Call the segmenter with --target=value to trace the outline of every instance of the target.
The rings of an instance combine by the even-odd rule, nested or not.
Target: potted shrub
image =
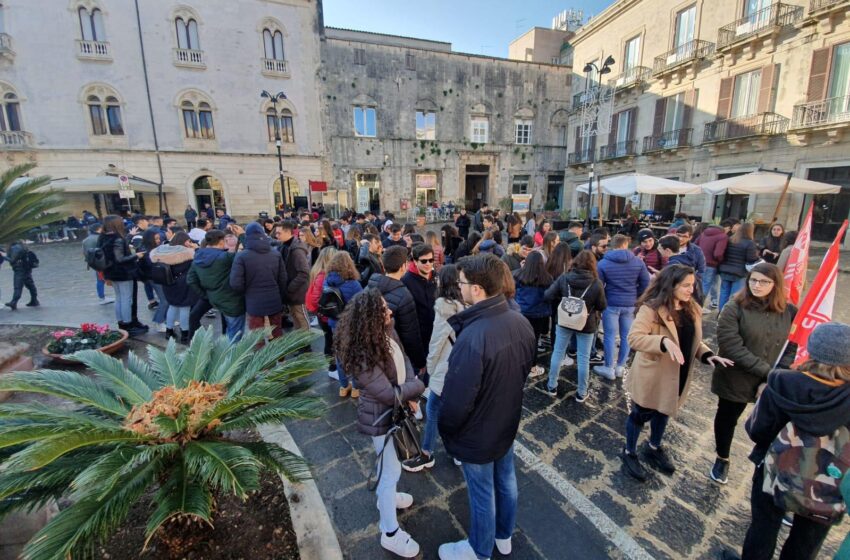
[[[128,337],[127,331],[120,329],[110,329],[108,324],[100,325],[93,323],[82,323],[79,329],[72,329],[68,328],[52,332],[53,340],[42,349],[42,353],[57,361],[65,363],[77,363],[78,361],[72,354],[84,350],[96,350],[108,354],[114,353],[123,346]]]
[[[426,220],[427,206],[417,206],[416,222],[418,227],[424,227],[426,224]]]
[[[172,339],[164,351],[149,345],[147,362],[131,352],[126,364],[97,350],[78,351],[74,357],[91,369],[93,376],[71,371],[40,370],[14,373],[0,377],[0,390],[51,395],[71,402],[75,407],[49,406],[36,402],[0,405],[0,513],[34,509],[53,500],[71,501],[24,547],[23,559],[64,559],[91,555],[95,545],[121,526],[135,502],[150,494],[154,504],[145,530],[147,546],[153,538],[172,559],[185,556],[187,542],[198,543],[216,520],[216,496],[233,495],[243,500],[259,487],[260,473],[269,472],[297,481],[310,473],[304,460],[281,447],[262,441],[248,441],[239,433],[261,424],[293,418],[316,418],[323,411],[318,398],[303,395],[307,385],[299,381],[327,363],[323,355],[297,353],[317,336],[307,331],[296,331],[256,349],[270,329],[249,331],[234,345],[208,328],[197,331],[188,350],[180,352]],[[127,550],[128,557],[140,552]]]

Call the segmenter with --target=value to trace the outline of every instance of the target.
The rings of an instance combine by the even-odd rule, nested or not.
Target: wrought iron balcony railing
[[[850,122],[850,95],[846,96],[829,98],[819,101],[796,105],[793,112],[791,122],[791,128],[795,129]]]
[[[718,49],[723,49],[739,41],[758,34],[770,28],[780,28],[795,23],[802,18],[804,10],[803,6],[774,3],[769,6],[735,21],[720,28],[718,32]]]
[[[674,149],[691,146],[693,129],[691,128],[685,128],[665,132],[659,135],[648,136],[644,137],[643,153],[645,153]]]
[[[811,0],[809,10],[809,12],[813,12],[828,8],[842,4],[846,4],[850,3],[850,0]]]
[[[714,43],[701,40],[693,40],[677,47],[655,58],[653,68],[653,73],[658,74],[663,73],[685,62],[702,59],[711,55],[715,49]]]
[[[630,68],[625,72],[616,77],[611,79],[608,83],[609,87],[613,87],[618,90],[622,90],[646,81],[651,77],[652,71],[650,68],[641,66],[636,66],[631,68]]]
[[[580,165],[590,163],[593,159],[594,154],[595,150],[587,148],[568,154],[568,166]]]
[[[629,140],[607,145],[600,148],[600,161],[609,160],[624,157],[634,156],[637,155],[637,142],[634,140]]]
[[[705,124],[703,143],[708,143],[755,136],[766,136],[784,134],[788,127],[789,119],[776,113],[767,112],[759,114],[717,120]]]

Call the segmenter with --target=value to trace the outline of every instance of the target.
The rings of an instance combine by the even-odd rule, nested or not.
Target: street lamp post
[[[595,70],[599,77],[599,85],[590,93],[594,102],[588,102],[588,92],[590,81],[589,76],[585,81],[585,105],[589,106],[595,103],[598,105],[601,101],[601,76],[611,72],[610,66],[616,62],[610,54],[605,60],[601,69],[593,62],[587,63],[582,70],[587,74]],[[591,213],[593,190],[593,182],[595,174],[595,146],[589,153],[590,161],[590,166],[588,186],[587,213],[585,223],[586,230],[590,233],[591,227]],[[598,106],[593,116],[593,123],[590,130],[592,136],[596,136],[598,123]]]
[[[287,99],[286,95],[281,91],[273,95],[264,89],[261,93],[261,97],[269,99],[272,103],[275,114],[274,121],[275,143],[277,152],[279,168],[279,176],[282,200],[285,207],[286,205],[286,191],[284,183],[284,178],[282,160],[281,141],[279,117],[276,105],[278,101]]]

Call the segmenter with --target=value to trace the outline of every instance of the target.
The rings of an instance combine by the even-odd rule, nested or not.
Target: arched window
[[[97,136],[106,134],[106,126],[101,101],[96,95],[89,95],[87,100],[92,128],[92,134],[97,135]]]
[[[181,109],[183,120],[185,138],[211,139],[215,138],[214,131],[212,109],[209,103],[202,101],[196,104],[188,100],[181,102]]]
[[[80,7],[78,10],[81,32],[81,38],[85,41],[106,41],[106,36],[102,13],[100,9],[95,8],[90,11],[84,7]]]
[[[263,31],[265,58],[277,60],[285,60],[283,44],[283,34],[279,31],[274,31],[267,28]]]
[[[273,143],[276,139],[276,128],[277,126],[280,134],[281,141],[285,143],[291,143],[295,142],[294,135],[293,114],[289,109],[282,109],[279,113],[279,115],[275,113],[275,109],[271,106],[266,113],[266,118],[269,141]]]
[[[19,100],[16,94],[12,92],[7,92],[3,97],[0,107],[0,131],[21,131],[20,107]]]
[[[293,208],[295,204],[294,198],[300,194],[300,190],[298,182],[293,178],[288,176],[284,176],[284,187],[282,190],[281,185],[280,178],[275,180],[273,189],[274,193],[274,201],[275,207],[279,207],[282,204]]]
[[[178,46],[181,49],[200,50],[197,20],[191,18],[186,20],[182,17],[176,17],[175,23]]]
[[[115,136],[123,136],[124,132],[120,102],[116,96],[100,93],[91,93],[86,98],[86,103],[88,110],[92,134],[96,136],[102,136],[106,135]],[[103,91],[103,87],[99,86],[91,89]]]

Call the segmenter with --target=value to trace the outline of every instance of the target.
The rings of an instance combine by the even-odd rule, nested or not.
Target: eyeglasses
[[[765,287],[775,284],[773,280],[766,279],[762,279],[750,278],[748,282],[751,285],[755,285]]]
[[[472,286],[477,284],[473,283],[467,281],[457,280],[458,284],[467,285]]]
[[[430,258],[432,259],[418,259],[418,262],[422,264],[425,264],[434,263],[435,258]]]
[[[608,245],[606,244],[601,244],[597,246],[600,249],[607,249],[608,247]]]

